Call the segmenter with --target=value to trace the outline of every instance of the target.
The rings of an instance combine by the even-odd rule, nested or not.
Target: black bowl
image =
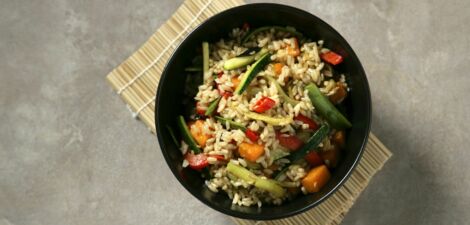
[[[159,144],[165,159],[172,172],[179,181],[191,194],[210,207],[228,215],[241,218],[259,220],[267,220],[283,218],[303,212],[317,205],[334,193],[349,176],[361,157],[364,148],[367,141],[370,127],[371,109],[370,93],[365,73],[359,60],[353,50],[340,34],[325,22],[308,12],[288,6],[276,4],[261,3],[244,5],[224,11],[208,19],[189,34],[172,55],[162,74],[157,92],[155,120]],[[176,127],[175,123],[177,115],[182,114],[184,108],[183,99],[185,88],[185,76],[184,68],[190,65],[191,60],[199,53],[195,50],[201,46],[201,42],[206,41],[213,42],[226,37],[233,28],[242,26],[246,21],[253,27],[271,25],[292,26],[313,40],[324,40],[325,46],[340,54],[344,57],[344,62],[334,68],[346,75],[351,91],[344,104],[347,116],[353,125],[347,132],[346,149],[339,166],[332,173],[332,177],[326,186],[318,193],[306,195],[301,195],[292,201],[288,201],[279,206],[264,205],[260,208],[232,206],[231,201],[223,191],[216,194],[208,190],[199,174],[189,169],[183,169],[181,165],[183,158],[179,150],[172,141],[171,137],[167,130],[166,126]]]

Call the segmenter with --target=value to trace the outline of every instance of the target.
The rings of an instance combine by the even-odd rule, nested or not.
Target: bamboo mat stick
[[[176,11],[171,18],[158,29],[139,50],[138,50],[119,66],[106,76],[108,81],[126,103],[133,116],[144,122],[151,132],[155,133],[154,111],[155,105],[155,94],[162,71],[171,54],[186,35],[199,24],[216,13],[245,3],[240,0],[186,0]],[[285,219],[269,221],[254,221],[232,218],[235,223],[241,225],[296,225],[301,224],[334,225],[339,224],[356,199],[368,184],[375,173],[381,169],[384,164],[393,154],[371,133],[362,158],[358,165],[348,180],[338,190],[335,194],[316,207],[304,213]]]

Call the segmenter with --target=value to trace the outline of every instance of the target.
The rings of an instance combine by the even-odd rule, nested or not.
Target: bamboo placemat
[[[180,41],[194,28],[206,19],[219,12],[238,5],[244,4],[243,0],[186,0],[177,10],[168,21],[157,30],[142,47],[116,68],[106,77],[108,81],[126,103],[133,117],[142,120],[154,134],[155,132],[154,112],[155,102],[155,94],[162,70],[165,64]],[[269,221],[252,221],[233,218],[234,222],[240,225],[271,224],[277,225],[310,224],[324,225],[339,224],[356,199],[367,185],[374,174],[381,169],[384,164],[393,154],[371,133],[363,157],[351,176],[337,192],[318,206],[302,214],[285,219]]]

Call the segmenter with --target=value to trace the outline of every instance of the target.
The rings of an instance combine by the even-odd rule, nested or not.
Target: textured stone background
[[[205,206],[187,193],[171,175],[158,148],[157,141],[142,124],[132,119],[124,104],[113,92],[105,80],[105,75],[133,52],[171,15],[182,1],[119,0],[87,1],[13,1],[1,0],[0,13],[0,225],[65,224],[232,224],[227,217]],[[470,13],[470,1],[462,0],[440,1],[369,1],[365,0],[347,1],[300,1],[283,1],[307,10],[321,17],[342,33],[356,51],[368,73],[373,99],[373,132],[394,152],[394,156],[372,182],[346,217],[344,224],[467,224],[470,219],[470,152],[468,148],[470,115],[470,75]]]

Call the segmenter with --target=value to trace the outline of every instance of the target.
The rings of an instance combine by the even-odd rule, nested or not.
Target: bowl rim
[[[302,213],[317,206],[336,192],[349,178],[361,159],[369,137],[371,125],[371,116],[372,112],[370,87],[369,86],[367,76],[362,64],[353,49],[343,36],[335,29],[323,20],[312,13],[289,5],[274,3],[251,3],[230,8],[213,15],[198,25],[185,36],[179,43],[169,58],[162,71],[156,93],[155,110],[154,118],[156,125],[156,130],[159,147],[164,157],[166,163],[179,183],[193,196],[211,208],[226,215],[244,219],[259,220],[270,220],[286,218]],[[366,119],[365,128],[365,134],[358,153],[354,159],[351,166],[344,175],[334,187],[315,202],[280,214],[250,214],[218,207],[214,205],[204,197],[194,194],[192,190],[188,187],[179,175],[178,170],[170,165],[170,157],[167,152],[162,150],[163,139],[159,131],[165,130],[163,124],[158,123],[158,115],[159,110],[158,106],[160,101],[163,82],[168,75],[166,72],[168,67],[175,59],[175,54],[182,44],[186,42],[191,35],[196,32],[207,23],[224,17],[226,13],[231,11],[249,7],[262,7],[264,6],[274,7],[285,10],[290,10],[300,14],[305,14],[316,19],[321,24],[329,29],[345,43],[345,47],[351,51],[350,57],[356,59],[359,71],[363,76],[362,82],[364,87],[366,107],[364,114]]]

